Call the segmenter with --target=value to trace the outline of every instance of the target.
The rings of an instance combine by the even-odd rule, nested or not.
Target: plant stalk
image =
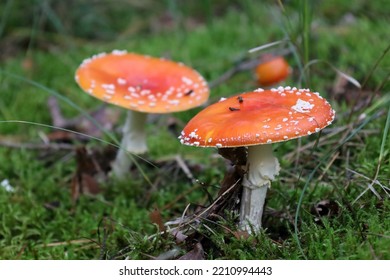
[[[278,160],[273,156],[272,147],[269,143],[265,145],[248,146],[247,172],[243,180],[242,187],[243,185],[243,191],[241,200],[240,221],[240,228],[249,233],[255,233],[261,230],[262,218],[267,190],[271,187],[271,182],[279,172],[280,168]]]
[[[120,148],[117,155],[115,160],[112,165],[112,172],[118,179],[123,179],[129,171],[131,164],[134,159],[132,158],[132,154],[141,154],[147,152],[145,125],[147,117],[147,114],[140,112],[128,110],[127,116],[125,124],[123,128],[123,136]]]

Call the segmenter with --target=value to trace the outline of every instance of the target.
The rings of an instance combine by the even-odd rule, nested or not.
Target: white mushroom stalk
[[[261,223],[267,191],[271,186],[271,181],[279,174],[280,166],[277,158],[273,156],[271,144],[266,144],[264,145],[257,145],[248,147],[247,167],[246,168],[247,173],[245,175],[242,182],[243,190],[241,201],[240,218],[240,223],[239,225],[241,229],[249,233],[254,232],[258,232],[261,228],[262,223]]]
[[[115,160],[112,165],[112,171],[115,176],[119,178],[124,178],[128,173],[133,160],[132,154],[144,154],[147,150],[145,126],[147,115],[146,113],[128,110],[125,124],[123,128],[123,136],[119,151],[117,155]]]

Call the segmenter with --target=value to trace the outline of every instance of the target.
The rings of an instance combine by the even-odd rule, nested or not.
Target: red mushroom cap
[[[264,58],[266,61],[258,65],[255,70],[258,82],[262,86],[270,86],[282,81],[285,80],[290,73],[291,69],[288,63],[283,56],[272,57],[272,55],[266,55]]]
[[[91,58],[85,60],[76,71],[75,79],[82,89],[97,98],[102,100],[131,110],[150,113],[165,113],[183,111],[201,105],[208,99],[209,93],[209,89],[205,80],[198,72],[188,67],[181,63],[177,63],[169,60],[120,51],[116,50],[108,54],[104,53],[96,55]]]
[[[331,124],[335,116],[335,112],[327,101],[316,92],[312,92],[308,89],[300,89],[288,87],[280,87],[276,89],[267,90],[259,89],[253,92],[243,93],[220,101],[206,108],[193,117],[185,127],[179,137],[182,144],[206,147],[214,146],[219,148],[224,147],[233,147],[263,144],[285,141],[314,133]]]

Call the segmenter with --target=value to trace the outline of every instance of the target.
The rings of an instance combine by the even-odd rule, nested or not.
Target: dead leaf
[[[35,63],[32,57],[26,57],[21,61],[21,65],[24,71],[25,70],[27,72],[31,72],[35,67]]]
[[[162,253],[153,259],[158,260],[171,260],[177,257],[180,253],[180,249],[178,248],[174,248],[170,250]]]
[[[219,154],[226,159],[228,159],[231,163],[233,165],[246,165],[247,157],[247,151],[246,147],[235,147],[231,148],[219,148],[218,151]]]
[[[71,187],[72,191],[72,198],[73,202],[77,201],[81,194],[84,194],[92,196],[97,195],[100,191],[99,184],[97,178],[100,176],[105,176],[105,175],[94,155],[94,153],[89,153],[85,147],[80,147],[76,149],[76,157],[77,167],[76,172],[72,179],[72,183]]]
[[[179,258],[179,260],[204,260],[204,250],[202,245],[199,241],[198,243],[196,243],[193,249],[184,255]]]
[[[115,123],[119,120],[120,112],[119,110],[104,105],[91,112],[90,115],[104,130],[111,131],[113,128]],[[83,116],[81,116],[73,120],[77,123],[76,128],[77,130],[90,136],[99,137],[103,134],[103,131],[98,127],[90,120]]]
[[[312,214],[318,216],[315,218],[315,222],[320,222],[322,217],[333,217],[339,214],[339,209],[340,211],[339,205],[335,201],[327,200],[322,200],[314,205],[311,210]]]
[[[234,234],[235,238],[240,239],[245,239],[245,240],[249,238],[251,235],[246,231],[235,231],[234,233],[233,231],[233,236]]]
[[[60,201],[50,201],[52,202],[48,202],[44,204],[45,209],[50,210],[55,210],[60,207],[61,204]]]
[[[175,229],[169,232],[175,237],[176,240],[176,243],[179,244],[183,242],[187,239],[188,235],[185,235],[181,230]]]
[[[70,143],[80,138],[75,133],[61,130],[57,130],[47,134],[46,136],[49,141],[49,142],[62,143]]]
[[[160,232],[162,232],[166,230],[166,228],[163,221],[160,210],[156,208],[154,210],[150,212],[149,217],[152,223],[156,224],[158,227]]]
[[[339,206],[335,201],[327,200],[323,200],[319,202],[314,206],[315,213],[319,216],[334,216],[338,214],[339,212]]]
[[[78,171],[74,177],[73,176],[71,190],[72,188],[72,200],[74,203],[77,201],[81,194],[92,196],[96,195],[101,192],[100,191],[99,185],[97,181],[91,176],[87,174],[83,173],[78,173]]]

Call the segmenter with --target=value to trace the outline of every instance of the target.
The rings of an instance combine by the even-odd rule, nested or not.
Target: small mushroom
[[[252,227],[257,232],[261,227],[261,221],[267,189],[271,187],[271,182],[278,175],[280,168],[279,162],[273,155],[271,144],[305,136],[319,131],[332,123],[335,113],[328,102],[317,93],[306,89],[300,89],[288,87],[280,87],[276,89],[265,90],[259,89],[252,92],[243,93],[239,95],[242,102],[238,102],[238,96],[230,97],[207,107],[190,120],[179,136],[181,143],[192,146],[225,148],[232,147],[247,147],[247,154],[246,173],[242,181],[243,191],[240,212],[240,227],[250,233]],[[230,110],[235,107],[240,110]]]
[[[283,56],[275,56],[268,54],[263,56],[264,61],[257,66],[255,70],[257,80],[260,86],[271,86],[276,84],[284,80],[288,77],[291,72],[291,68],[288,63]]]
[[[123,178],[128,171],[131,164],[131,160],[127,153],[141,154],[147,151],[145,128],[147,113],[156,113],[161,114],[182,111],[199,106],[207,100],[209,95],[209,88],[204,78],[196,71],[182,64],[165,59],[136,54],[125,51],[114,50],[110,53],[101,53],[83,61],[77,70],[75,76],[75,80],[84,91],[103,101],[128,109],[127,119],[123,129],[123,137],[120,149],[112,166],[113,172],[118,178]]]

